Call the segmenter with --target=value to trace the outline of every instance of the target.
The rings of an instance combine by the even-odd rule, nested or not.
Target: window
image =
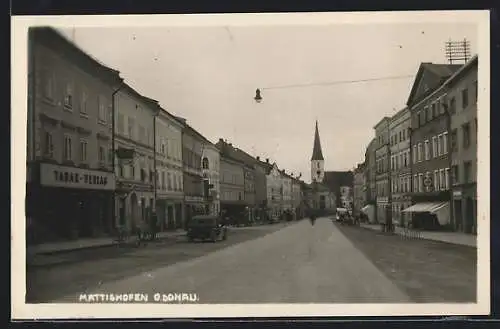
[[[461,93],[462,99],[462,109],[466,109],[469,103],[468,96],[468,89],[466,88],[464,89],[463,89]]]
[[[71,110],[73,106],[73,95],[72,86],[70,82],[66,83],[66,87],[64,101],[64,107],[67,109]]]
[[[450,114],[455,114],[456,112],[456,101],[455,97],[453,97],[450,99],[449,110]]]
[[[53,157],[54,146],[51,132],[45,132],[44,137],[44,155],[49,157]]]
[[[138,141],[142,143],[147,144],[146,137],[145,129],[142,125],[138,125]]]
[[[167,173],[167,190],[171,190],[172,189],[171,174],[169,173]]]
[[[203,163],[203,169],[209,169],[209,163],[208,158],[204,157],[203,160],[202,165]]]
[[[437,151],[438,156],[441,156],[442,154],[442,135],[440,135],[442,134],[438,135],[437,140],[437,144],[438,148]]]
[[[435,191],[437,191],[439,188],[439,172],[438,170],[434,170],[433,177],[433,186]]]
[[[432,150],[433,158],[436,158],[437,156],[437,136],[433,136],[432,139]]]
[[[463,136],[463,147],[464,149],[469,147],[470,145],[470,125],[471,124],[467,123],[463,125],[462,124]]]
[[[73,160],[72,159],[72,137],[69,135],[65,135],[64,138],[64,152],[63,154],[64,160],[69,161]]]
[[[51,100],[55,99],[54,98],[55,82],[55,76],[54,72],[48,70],[44,70],[42,74],[44,82],[44,87],[43,92],[45,97]]]
[[[103,97],[99,95],[97,98],[98,112],[98,121],[101,123],[106,123],[107,117],[105,102]]]
[[[423,192],[423,174],[421,173],[419,174],[418,175],[418,190],[419,192]]]
[[[133,162],[130,166],[131,172],[130,170],[131,174],[131,178],[134,179],[136,178],[135,162],[134,164]]]
[[[87,160],[87,141],[83,139],[81,139],[80,142],[80,161],[82,162],[86,162]]]
[[[451,150],[452,152],[456,152],[458,149],[457,129],[453,129],[451,132],[450,138],[450,142]]]
[[[161,179],[160,182],[161,190],[165,190],[165,173],[163,170],[161,173],[161,177],[160,175]]]
[[[430,159],[430,155],[429,142],[428,140],[425,140],[424,144],[425,160],[429,160]]]
[[[432,118],[437,117],[438,113],[438,111],[439,103],[434,103],[432,106]]]
[[[104,146],[99,146],[98,160],[99,164],[104,164],[105,160],[105,150]]]
[[[429,107],[427,107],[427,120],[430,121],[432,120],[433,116],[433,115],[435,112],[436,105],[435,103],[431,103],[433,104]]]
[[[443,154],[447,154],[448,152],[448,132],[444,132],[442,136],[442,148]]]
[[[83,91],[81,92],[80,105],[80,109],[79,109],[81,114],[83,115],[87,115],[87,99],[88,97],[85,91]]]
[[[399,157],[398,167],[400,168],[403,167],[403,152],[400,152]]]
[[[418,162],[421,162],[422,160],[422,143],[418,143]]]
[[[457,165],[453,165],[451,169],[452,172],[451,173],[452,176],[451,177],[453,185],[458,184],[459,184],[460,180],[459,171],[459,167]]]
[[[444,177],[445,181],[444,188],[445,190],[449,190],[449,168],[445,168],[444,174],[445,173]]]
[[[119,164],[118,166],[119,174],[120,177],[124,177],[124,168],[123,164]]]
[[[417,192],[418,190],[418,176],[416,173],[413,178],[413,192]]]
[[[468,162],[464,162],[464,183],[468,183],[473,182],[472,171],[472,162],[470,161],[466,161]]]
[[[134,118],[130,117],[128,119],[128,136],[130,139],[134,139],[134,130],[135,122]]]

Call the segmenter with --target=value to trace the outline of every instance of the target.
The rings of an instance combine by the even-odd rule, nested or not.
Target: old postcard
[[[426,12],[104,16],[12,17],[12,72],[13,118],[12,189],[12,314],[15,319],[91,318],[135,318],[417,315],[451,315],[488,314],[490,306],[489,267],[489,17],[486,11]]]

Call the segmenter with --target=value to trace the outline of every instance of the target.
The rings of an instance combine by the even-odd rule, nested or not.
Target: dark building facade
[[[122,83],[119,72],[104,66],[85,53],[53,28],[31,28],[29,32],[28,60],[28,137],[27,190],[26,197],[27,243],[38,243],[99,236],[113,233],[115,226],[112,214],[115,179],[112,166],[111,147],[112,138],[111,123],[111,102],[113,93]]]
[[[452,225],[455,230],[467,233],[477,233],[477,194],[478,158],[478,132],[477,117],[478,109],[477,105],[478,97],[478,57],[475,56],[449,79],[445,84],[448,90],[447,94],[451,123],[450,140],[451,162],[452,204]]]
[[[453,65],[421,63],[407,102],[411,117],[411,129],[410,144],[412,156],[411,172],[412,176],[412,206],[402,211],[411,213],[411,225],[418,228],[429,229],[448,226],[450,222],[450,157],[448,135],[450,128],[450,117],[448,112],[447,91],[443,84],[462,65]]]
[[[187,124],[185,119],[177,117],[185,125],[182,133],[182,155],[183,163],[184,211],[184,226],[194,215],[206,213],[206,206],[210,204],[209,196],[205,194],[205,189],[202,168],[202,161],[203,149],[209,141],[192,127]]]

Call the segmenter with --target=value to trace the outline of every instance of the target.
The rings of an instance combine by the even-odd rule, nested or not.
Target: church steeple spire
[[[324,158],[322,152],[319,134],[318,126],[318,122],[316,119],[315,133],[313,149],[312,158],[311,156],[311,161],[314,160],[324,160]]]

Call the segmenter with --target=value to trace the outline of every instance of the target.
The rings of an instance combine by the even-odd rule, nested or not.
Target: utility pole
[[[468,61],[471,56],[470,51],[470,42],[466,39],[459,41],[454,41],[450,40],[445,43],[445,54],[446,58],[450,64],[454,64],[456,62],[463,62],[464,64]]]

